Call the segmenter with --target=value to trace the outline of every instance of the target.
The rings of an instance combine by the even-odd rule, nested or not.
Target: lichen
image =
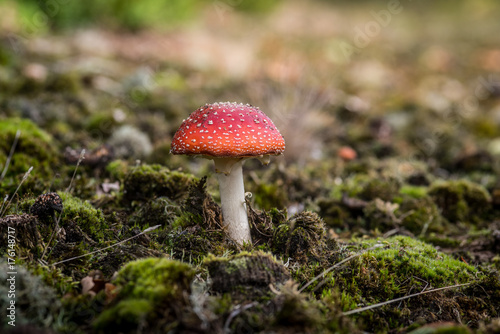
[[[0,325],[0,329],[6,330],[12,327],[7,323],[12,320],[18,326],[27,324],[34,325],[41,328],[49,328],[55,325],[59,321],[58,317],[61,307],[61,303],[56,294],[53,288],[44,283],[41,278],[36,275],[31,274],[24,266],[16,265],[16,274],[12,275],[5,270],[0,270],[0,280],[3,282],[0,285],[0,307],[5,311],[11,306],[10,301],[15,301],[13,318],[3,316]],[[0,258],[0,266],[7,269],[7,261]],[[17,298],[11,298],[7,296],[13,293]],[[13,277],[13,281],[7,281]],[[9,315],[10,311],[8,313],[3,315]]]

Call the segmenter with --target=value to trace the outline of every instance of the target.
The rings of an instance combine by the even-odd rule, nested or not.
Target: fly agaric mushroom
[[[242,166],[244,160],[251,158],[257,158],[264,164],[268,164],[270,160],[270,155],[279,155],[283,153],[285,148],[285,142],[282,136],[271,120],[258,108],[247,104],[224,102],[203,105],[190,115],[181,125],[174,136],[171,147],[171,154],[178,154],[195,155],[214,160],[216,171],[218,177],[224,223],[230,237],[240,244],[251,241],[250,229],[246,210]]]

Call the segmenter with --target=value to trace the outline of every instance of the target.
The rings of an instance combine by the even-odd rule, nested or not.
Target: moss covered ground
[[[0,11],[15,19],[0,20],[0,282],[1,333],[454,333],[500,333],[500,55],[498,40],[500,6],[492,0],[445,2],[399,2],[399,10],[382,1],[345,2],[321,1],[172,1],[167,15],[159,15],[162,4],[157,0],[144,0],[142,7],[122,1],[90,2],[87,10],[77,2],[0,1]],[[252,244],[238,245],[225,232],[213,160],[170,155],[170,143],[177,128],[200,104],[230,100],[258,105],[274,122],[286,140],[286,152],[264,167],[257,159],[245,161],[244,178]],[[3,315],[14,299],[16,307],[16,328]],[[15,299],[9,293],[9,265],[15,268]]]

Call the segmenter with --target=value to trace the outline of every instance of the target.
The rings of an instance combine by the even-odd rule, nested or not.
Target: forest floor
[[[195,20],[168,30],[144,29],[137,31],[92,27],[54,33],[31,33],[27,27],[8,20],[0,22],[0,266],[0,280],[11,284],[0,286],[0,308],[7,311],[0,328],[10,333],[396,333],[499,333],[500,327],[500,44],[498,38],[500,5],[485,0],[452,6],[440,2],[434,7],[414,2],[369,2],[358,5],[300,1],[282,2],[265,14],[241,14],[228,2],[207,7]],[[212,160],[170,155],[170,141],[183,120],[202,105],[219,101],[237,101],[258,106],[272,119],[286,140],[286,151],[265,167],[255,158],[244,165],[245,190],[253,195],[247,201],[253,244],[237,245],[224,231],[219,192]]]

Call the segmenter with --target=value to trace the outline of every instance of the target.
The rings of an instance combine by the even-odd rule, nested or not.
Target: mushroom
[[[195,155],[214,160],[216,173],[218,177],[224,225],[230,237],[240,244],[251,241],[250,229],[247,216],[242,169],[242,165],[245,160],[251,158],[258,158],[262,163],[267,165],[270,160],[270,155],[279,155],[283,153],[285,148],[285,141],[273,122],[257,107],[247,104],[224,102],[203,105],[185,119],[175,134],[171,146],[171,154],[178,154]]]

